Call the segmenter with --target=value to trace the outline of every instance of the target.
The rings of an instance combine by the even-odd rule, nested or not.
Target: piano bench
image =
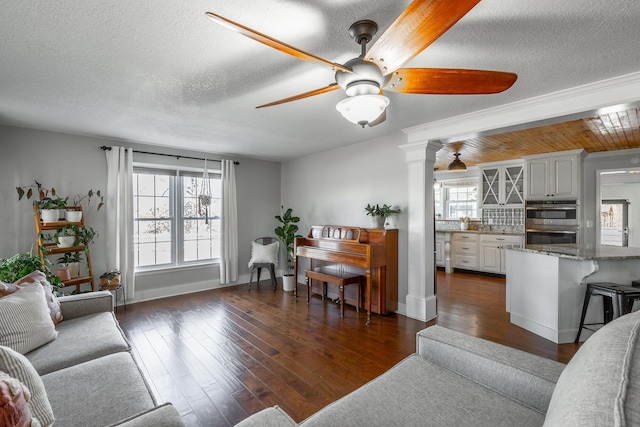
[[[359,312],[359,308],[361,304],[361,292],[362,285],[366,280],[364,276],[358,274],[340,270],[334,267],[325,266],[305,271],[307,291],[307,304],[310,304],[311,284],[311,279],[323,282],[324,284],[329,283],[339,286],[340,296],[340,309],[341,317],[344,318],[344,286],[352,284],[358,284],[357,290],[358,300],[356,307],[356,311]],[[323,299],[324,299],[326,291],[323,287]]]

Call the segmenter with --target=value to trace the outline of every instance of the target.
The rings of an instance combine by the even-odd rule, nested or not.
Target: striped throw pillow
[[[49,314],[49,310],[46,303],[42,285],[38,282],[24,286],[17,291],[0,299],[0,345],[9,347],[22,354],[26,353],[55,339],[58,333]]]

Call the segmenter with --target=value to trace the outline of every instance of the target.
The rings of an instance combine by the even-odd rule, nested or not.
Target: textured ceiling
[[[342,119],[334,106],[345,95],[338,91],[256,111],[255,106],[325,86],[333,81],[332,71],[296,59],[223,28],[204,16],[210,10],[328,60],[342,63],[359,54],[359,50],[346,31],[355,20],[374,19],[383,31],[410,2],[406,1],[370,0],[333,0],[157,1],[153,2],[104,0],[100,2],[0,0],[3,9],[0,15],[0,123],[153,144],[277,160],[283,160],[388,135],[405,128],[614,77],[640,70],[639,39],[640,1],[554,0],[483,0],[444,35],[406,65],[412,67],[474,68],[516,72],[519,77],[513,88],[501,94],[465,96],[386,94],[392,100],[386,123],[365,130]]]

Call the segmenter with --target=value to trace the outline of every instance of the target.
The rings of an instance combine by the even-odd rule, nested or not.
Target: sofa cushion
[[[590,337],[575,354],[561,375],[552,396],[544,426],[566,426],[570,425],[591,426],[623,426],[640,425],[640,353],[640,311],[621,317],[606,325]]]
[[[541,426],[545,418],[542,414],[442,367],[416,354],[408,357],[390,370],[343,398],[329,405],[300,424],[306,427],[334,425],[347,426],[453,426],[459,427]]]
[[[17,379],[27,387],[31,395],[31,398],[28,403],[32,414],[40,423],[43,426],[49,426],[53,424],[55,420],[54,413],[50,404],[45,386],[34,368],[29,362],[26,357],[8,347],[0,346],[0,370]]]
[[[234,426],[236,427],[296,427],[297,425],[293,419],[277,405],[273,407],[266,408],[254,414]],[[335,423],[334,425],[339,425],[339,423]]]
[[[112,312],[103,312],[63,321],[57,325],[59,334],[57,339],[42,347],[30,352],[26,356],[41,375],[94,359],[106,355],[129,350],[130,346],[123,334]]]
[[[183,426],[184,424],[178,412],[173,405],[169,403],[164,404],[128,418],[113,425],[112,427],[118,426],[123,427],[170,427]]]
[[[121,420],[152,408],[155,404],[150,390],[132,356],[127,351],[103,357],[43,375],[42,380],[50,398],[51,406],[56,416],[56,425],[72,427],[105,426],[113,424]]]
[[[46,303],[44,289],[41,283],[37,282],[24,286],[10,295],[0,298],[0,337],[0,344],[9,347],[22,354],[26,353],[55,339],[57,334]]]

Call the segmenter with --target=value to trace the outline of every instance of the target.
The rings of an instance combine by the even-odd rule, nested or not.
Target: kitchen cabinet
[[[445,250],[444,246],[445,244],[445,240],[444,233],[435,233],[435,262],[436,266],[440,266],[445,267]]]
[[[580,199],[580,186],[581,166],[584,150],[573,150],[556,154],[550,154],[525,157],[526,178],[525,183],[527,200],[573,199]]]
[[[506,274],[505,247],[522,247],[523,243],[523,237],[516,235],[490,234],[482,234],[479,238],[479,271],[501,274]]]
[[[455,232],[452,237],[452,249],[453,257],[452,267],[455,268],[474,270],[478,270],[478,234],[472,233],[463,233]]]
[[[524,206],[524,167],[523,162],[509,163],[500,162],[502,164],[481,165],[480,174],[482,196],[480,206],[483,208],[508,207],[515,208]]]

